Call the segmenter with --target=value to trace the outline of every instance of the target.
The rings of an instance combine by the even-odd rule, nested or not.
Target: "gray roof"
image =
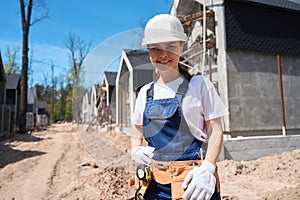
[[[225,3],[225,15],[226,37],[226,48],[229,50],[273,54],[271,55],[300,56],[300,26],[298,25],[300,20],[300,5],[286,0],[227,0]]]
[[[300,11],[300,1],[298,0],[224,0],[225,3],[229,1],[233,1],[246,3],[250,3],[259,5],[267,7],[272,7],[286,10],[295,11],[297,12]],[[177,15],[187,15],[195,13],[201,11],[199,5],[200,4],[196,1],[190,0],[180,0],[177,9]]]
[[[104,75],[107,81],[109,86],[115,86],[115,84],[117,76],[117,72],[112,72],[106,71],[105,70]]]
[[[6,75],[7,81],[7,83],[6,88],[9,89],[17,89],[18,85],[20,81],[21,75],[19,74],[8,74]]]
[[[242,1],[246,1],[254,3],[263,4],[263,5],[268,6],[280,8],[296,11],[300,11],[300,4],[295,2],[296,1],[286,0],[240,0]]]
[[[150,60],[149,56],[149,52],[141,50],[124,50],[127,57],[130,62],[132,67],[135,68],[141,66],[143,66],[150,65],[148,66],[153,68],[153,67]],[[146,67],[142,67],[144,68]]]

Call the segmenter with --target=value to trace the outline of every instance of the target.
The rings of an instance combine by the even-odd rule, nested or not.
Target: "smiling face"
[[[178,71],[178,67],[179,59],[182,53],[183,47],[182,43],[178,41],[173,41],[175,42],[166,42],[162,43],[150,44],[148,46],[149,53],[150,55],[150,59],[153,65],[162,73],[172,70]]]

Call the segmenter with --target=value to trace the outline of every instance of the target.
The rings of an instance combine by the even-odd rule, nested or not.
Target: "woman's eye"
[[[167,50],[172,50],[176,49],[176,46],[169,46],[168,45]]]
[[[155,47],[151,47],[147,49],[150,51],[158,51],[160,49]]]

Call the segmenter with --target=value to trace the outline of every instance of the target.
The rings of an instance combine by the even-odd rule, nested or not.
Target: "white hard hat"
[[[184,32],[183,27],[179,19],[172,15],[168,14],[159,14],[150,19],[146,25],[144,33],[144,37],[142,43],[142,45],[165,42],[176,41],[186,41],[186,35]]]

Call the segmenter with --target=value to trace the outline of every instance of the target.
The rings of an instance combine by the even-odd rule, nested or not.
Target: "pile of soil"
[[[225,160],[218,163],[222,190],[222,195],[224,199],[261,199],[265,200],[282,199],[300,199],[300,150],[289,151],[281,154],[276,154],[263,157],[256,160],[246,161],[241,161]]]
[[[297,150],[285,152],[281,154],[276,154],[249,161],[243,161],[225,160],[217,163],[218,165],[219,175],[221,183],[221,191],[222,199],[230,200],[259,199],[266,200],[283,199],[281,200],[290,199],[300,199],[300,149]],[[130,137],[123,133],[120,139],[120,133],[110,132],[105,135],[110,142],[110,143],[126,151],[130,148]]]

